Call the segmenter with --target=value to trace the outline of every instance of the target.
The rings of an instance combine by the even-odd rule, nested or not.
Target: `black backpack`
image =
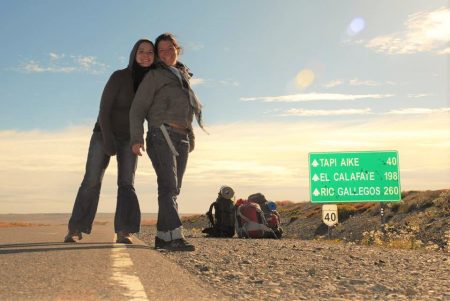
[[[233,237],[235,233],[235,208],[233,200],[231,198],[227,198],[223,196],[224,193],[219,192],[218,196],[215,202],[212,203],[207,213],[206,214],[208,218],[210,223],[210,227],[203,230],[202,232],[214,237]],[[229,194],[224,194],[229,197]]]

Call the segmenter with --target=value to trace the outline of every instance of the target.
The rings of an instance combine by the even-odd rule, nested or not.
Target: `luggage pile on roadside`
[[[234,191],[230,186],[222,186],[219,191],[216,201],[212,203],[206,215],[211,225],[201,231],[211,237],[233,237],[236,233],[239,238],[268,238],[281,239],[283,231],[280,225],[280,216],[278,212],[276,203],[272,201],[268,201],[262,193],[251,194],[247,199],[239,199],[235,202],[233,201]]]

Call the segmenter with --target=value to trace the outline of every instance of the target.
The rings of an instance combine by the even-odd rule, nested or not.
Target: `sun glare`
[[[360,33],[365,27],[365,20],[361,17],[355,17],[350,23],[347,29],[347,34],[350,36],[354,36]]]
[[[298,73],[295,79],[296,85],[298,87],[304,89],[311,85],[313,83],[315,79],[315,75],[313,71],[309,69],[304,69]]]

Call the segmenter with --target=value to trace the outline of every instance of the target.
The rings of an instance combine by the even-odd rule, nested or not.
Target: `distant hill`
[[[402,201],[398,202],[387,203],[385,210],[385,226],[381,228],[380,203],[354,203],[338,204],[338,214],[339,224],[331,228],[331,240],[351,242],[369,245],[379,245],[389,247],[414,249],[421,248],[450,251],[450,189],[431,191],[410,191],[402,193]],[[322,205],[309,203],[294,203],[287,201],[277,202],[284,232],[283,237],[287,238],[310,239],[329,239],[328,227],[322,221],[321,211]],[[206,215],[195,215],[184,218],[183,224],[186,229],[200,229],[208,226]]]

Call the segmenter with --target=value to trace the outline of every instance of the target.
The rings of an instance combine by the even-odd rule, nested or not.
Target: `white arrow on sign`
[[[315,159],[312,163],[313,168],[314,167],[317,167],[319,165],[317,161]]]
[[[316,189],[318,188],[316,188],[313,193],[315,195],[313,196],[317,196],[320,195],[319,191]]]
[[[317,174],[314,174],[313,178],[311,179],[316,182],[317,181],[319,180],[319,176],[318,178]]]

